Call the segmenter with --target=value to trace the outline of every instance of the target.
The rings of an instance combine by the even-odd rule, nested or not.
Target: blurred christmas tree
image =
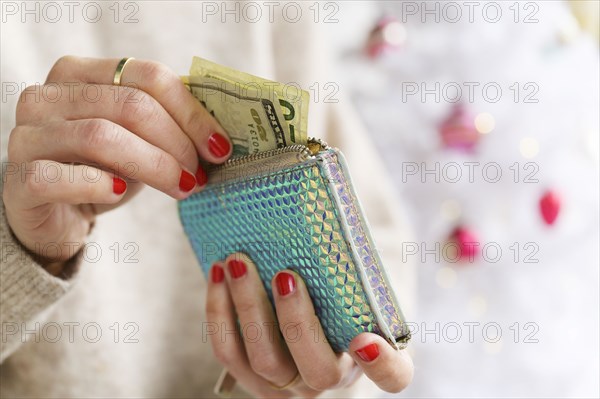
[[[598,2],[394,2],[377,3],[371,30],[364,32],[364,41],[345,45],[352,50],[343,54],[345,85],[352,88],[353,100],[389,167],[416,233],[417,242],[403,243],[406,256],[420,261],[418,311],[412,318],[415,330],[416,368],[415,381],[405,395],[435,397],[598,396],[599,161],[598,157],[599,113]],[[346,15],[363,18],[366,12],[347,6]]]

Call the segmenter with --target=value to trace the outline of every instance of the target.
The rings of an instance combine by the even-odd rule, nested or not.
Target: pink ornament
[[[543,218],[546,224],[550,225],[554,224],[557,218],[560,211],[561,203],[561,198],[556,192],[552,190],[547,190],[541,198],[539,202],[540,211]]]
[[[406,40],[406,31],[404,27],[396,18],[390,17],[383,17],[377,24],[370,33],[367,41],[366,48],[367,55],[371,58],[377,58],[383,55],[397,50],[402,47],[402,46]]]
[[[449,148],[472,152],[479,140],[480,134],[477,130],[475,125],[474,118],[463,105],[457,104],[454,107],[450,115],[441,125],[439,129],[444,147]]]
[[[450,234],[449,241],[455,245],[457,250],[456,256],[453,258],[463,262],[472,262],[479,256],[480,244],[478,239],[474,232],[465,227],[459,226]]]

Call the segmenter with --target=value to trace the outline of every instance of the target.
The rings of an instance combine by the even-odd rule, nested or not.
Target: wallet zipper
[[[329,148],[328,144],[322,140],[309,137],[306,145],[301,144],[297,144],[229,159],[224,164],[210,166],[207,171],[209,175],[209,182],[218,182],[235,178],[242,178],[264,171],[272,170],[273,164],[266,161],[278,159],[288,165],[307,161],[323,151]],[[235,173],[224,173],[235,169]],[[245,166],[249,166],[253,163],[252,168],[245,168]]]
[[[295,144],[293,145],[242,156],[230,159],[223,164],[222,167],[230,167],[240,166],[248,162],[256,161],[285,153],[294,152],[300,154],[302,158],[300,161],[304,161],[324,150],[328,149],[329,147],[323,140],[309,137],[306,145],[300,144]]]
[[[320,139],[311,137],[309,137],[306,146],[314,157],[316,155],[320,152],[329,149],[329,145],[324,141]]]
[[[299,161],[304,161],[311,157],[313,154],[307,146],[299,144],[289,146],[242,156],[230,159],[220,166],[223,168],[236,167],[242,166],[247,163],[269,158],[286,153],[297,153],[300,157]]]

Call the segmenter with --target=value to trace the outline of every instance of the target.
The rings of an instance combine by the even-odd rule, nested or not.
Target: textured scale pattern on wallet
[[[328,340],[334,350],[340,352],[347,350],[350,340],[361,332],[380,332],[351,255],[351,249],[343,234],[336,208],[333,203],[328,182],[321,169],[323,165],[322,160],[314,159],[278,172],[237,181],[231,181],[207,186],[204,190],[179,203],[180,215],[186,232],[205,273],[215,261],[223,259],[230,253],[238,251],[246,253],[257,265],[267,292],[272,302],[270,281],[277,272],[287,268],[295,271],[302,277],[310,293],[316,312]],[[316,334],[314,328],[300,333]]]
[[[377,253],[373,250],[374,245],[366,227],[362,224],[367,222],[360,219],[361,215],[357,207],[357,200],[351,198],[353,190],[349,186],[349,179],[345,178],[341,165],[344,161],[342,155],[332,151],[328,151],[323,156],[324,170],[329,181],[340,198],[340,207],[345,216],[350,232],[351,237],[357,250],[357,254],[361,259],[368,283],[373,290],[373,295],[377,304],[380,308],[382,320],[388,327],[392,335],[397,338],[398,346],[404,346],[410,337],[410,331],[405,323],[399,307],[391,289],[388,285],[387,277]]]

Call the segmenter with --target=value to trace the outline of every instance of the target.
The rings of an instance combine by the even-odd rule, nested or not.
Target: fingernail
[[[376,359],[379,355],[379,349],[377,344],[376,343],[372,343],[360,349],[355,351],[355,352],[362,360],[366,362],[370,362]]]
[[[203,167],[200,165],[195,175],[196,182],[198,186],[203,186],[207,183],[208,179],[205,171]]]
[[[276,284],[278,292],[280,296],[285,296],[291,293],[295,290],[296,285],[294,277],[292,274],[286,272],[282,272],[277,275],[276,280]]]
[[[211,134],[208,139],[208,146],[209,150],[214,156],[218,157],[222,157],[228,154],[230,150],[231,145],[228,139],[219,133],[216,132]]]
[[[124,193],[127,187],[127,186],[126,182],[122,179],[115,177],[113,177],[113,192],[118,195],[120,195]]]
[[[217,264],[214,264],[211,269],[211,278],[213,283],[219,283],[223,281],[224,277],[224,271],[222,267]]]
[[[245,275],[247,270],[246,265],[243,261],[235,260],[230,260],[228,263],[229,272],[234,279],[240,278],[241,277]]]
[[[194,176],[190,173],[184,170],[182,170],[179,183],[179,187],[182,191],[187,192],[191,191],[194,188],[196,184],[196,180]]]

